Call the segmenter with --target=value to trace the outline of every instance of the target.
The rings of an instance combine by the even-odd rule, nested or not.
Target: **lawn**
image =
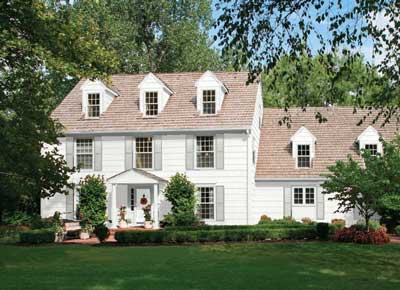
[[[400,245],[375,246],[313,242],[300,243],[263,243],[185,246],[122,247],[67,245],[39,246],[31,247],[7,245],[0,245],[0,289],[53,289],[86,289],[91,290],[114,289],[197,289],[238,289],[242,290],[257,289],[285,290],[296,289],[304,290],[311,289],[370,290],[400,289]]]

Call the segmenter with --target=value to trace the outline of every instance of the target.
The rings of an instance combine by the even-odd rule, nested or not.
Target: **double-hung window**
[[[197,136],[196,139],[196,167],[199,168],[214,168],[214,157],[215,155],[214,136]]]
[[[214,219],[215,215],[215,204],[214,187],[210,186],[201,186],[203,187],[198,187],[199,195],[199,217],[204,220],[210,220]]]
[[[146,116],[157,116],[158,114],[158,92],[145,92],[145,112]]]
[[[311,163],[310,146],[309,144],[298,144],[297,147],[297,167],[300,168],[309,168],[311,167]]]
[[[376,156],[378,152],[378,145],[376,144],[365,144],[365,150],[369,151],[372,156]]]
[[[88,101],[87,116],[90,118],[98,118],[100,115],[100,94],[98,93],[89,93],[88,96]]]
[[[214,90],[203,90],[203,114],[207,115],[216,113],[216,91]]]
[[[314,205],[315,203],[315,188],[313,187],[297,187],[293,188],[293,204],[296,205]]]
[[[91,139],[77,139],[76,142],[76,165],[81,169],[93,169],[93,153],[94,155],[93,148],[93,140]]]
[[[153,141],[151,137],[139,137],[141,138],[136,138],[136,168],[149,169],[153,168]]]

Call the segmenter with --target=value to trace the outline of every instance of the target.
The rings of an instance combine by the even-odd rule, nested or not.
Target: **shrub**
[[[386,227],[381,227],[377,230],[372,230],[368,231],[364,230],[359,230],[359,227],[355,226],[351,226],[353,227],[343,229],[336,232],[333,237],[333,240],[339,242],[349,242],[363,244],[384,244],[390,241],[389,237],[386,232]]]
[[[332,218],[331,223],[329,226],[329,232],[330,234],[334,234],[338,231],[343,229],[344,227],[345,229],[345,220],[341,219],[333,219]]]
[[[400,236],[400,225],[399,225],[397,226],[396,226],[394,230],[396,235],[399,236]]]
[[[15,243],[19,241],[20,233],[23,231],[29,230],[30,228],[26,226],[14,226],[4,225],[0,225],[0,243]]]
[[[329,235],[329,224],[327,223],[317,223],[316,228],[317,234],[320,239],[327,239]]]
[[[165,227],[166,232],[167,231],[188,231],[207,230],[211,230],[232,229],[244,229],[267,228],[275,229],[286,228],[304,228],[309,227],[312,225],[307,225],[300,223],[278,224],[280,223],[264,223],[266,224],[248,225],[212,225],[178,226],[169,226]]]
[[[19,211],[15,211],[17,212],[9,212],[4,214],[2,219],[3,223],[3,224],[13,226],[26,226],[35,229],[45,228],[49,228],[53,225],[52,224],[51,218],[47,219],[42,219],[40,215],[36,214],[29,214],[25,212]]]
[[[301,219],[301,222],[304,224],[310,225],[316,223],[310,219],[312,218],[306,217],[305,217]]]
[[[30,244],[34,244],[53,243],[55,240],[55,234],[53,230],[51,229],[38,229],[34,230],[27,230],[20,233],[20,241],[21,243]]]
[[[368,224],[369,230],[374,231],[378,230],[381,226],[379,222],[374,220],[370,220]],[[362,231],[366,231],[366,229],[365,222],[361,220],[356,223],[358,224],[353,225],[357,230]]]
[[[295,228],[277,228],[273,229],[269,228],[256,227],[244,229],[218,229],[208,230],[168,231],[123,231],[115,233],[115,238],[118,243],[133,243],[137,244],[148,243],[160,243],[211,242],[215,242],[224,241],[228,242],[245,241],[260,241],[268,239],[302,239],[306,238],[311,239],[316,237],[316,232],[315,227],[307,226],[309,227]]]
[[[110,233],[108,228],[103,224],[98,224],[100,225],[96,225],[94,229],[94,233],[96,236],[100,241],[101,242],[103,242],[109,237]]]
[[[91,175],[87,175],[84,179],[80,181],[79,195],[79,204],[80,218],[83,225],[90,225],[94,226],[106,223],[106,200],[107,196],[105,183],[103,178],[99,176]]]
[[[264,224],[269,223],[273,220],[271,218],[266,215],[262,215],[260,218],[259,222],[257,223],[260,224]]]

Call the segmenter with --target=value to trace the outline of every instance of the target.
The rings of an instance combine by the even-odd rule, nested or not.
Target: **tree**
[[[92,175],[94,176],[89,175],[79,182],[80,187],[78,188],[79,194],[79,212],[81,221],[84,226],[90,226],[94,227],[98,225],[103,225],[106,221],[106,214],[107,204],[106,206],[107,196],[106,188],[103,177]]]
[[[368,102],[367,106],[380,108],[380,115],[386,122],[399,111],[398,98],[400,75],[400,7],[396,0],[356,1],[328,0],[220,0],[218,4],[219,14],[216,24],[218,31],[216,36],[223,51],[233,52],[235,66],[248,65],[250,72],[250,80],[254,80],[261,71],[272,69],[283,55],[288,55],[292,61],[300,61],[299,57],[305,54],[309,56],[326,54],[328,61],[326,67],[333,74],[340,74],[342,70],[334,65],[334,56],[340,54],[347,57],[344,69],[359,58],[368,47],[373,60],[379,58],[376,62],[378,72],[388,80],[383,92],[379,92]],[[299,95],[301,106],[307,106],[306,96]]]
[[[361,154],[364,162],[358,162],[354,160],[349,156],[347,161],[337,161],[335,165],[328,167],[330,173],[322,175],[328,179],[322,184],[325,194],[334,194],[329,200],[338,200],[338,212],[348,212],[353,209],[357,209],[363,217],[367,226],[370,219],[374,214],[378,213],[383,217],[394,219],[398,218],[398,214],[391,216],[393,209],[400,208],[399,198],[400,194],[400,140],[398,136],[393,142],[386,142],[382,139],[384,150],[384,155],[372,156],[369,151],[363,150]],[[387,200],[391,201],[390,206]]]
[[[186,175],[177,173],[169,179],[170,180],[164,190],[164,194],[167,199],[172,205],[171,212],[165,219],[171,224],[176,225],[192,225],[197,222],[196,211],[196,205],[197,201],[195,196],[196,188],[194,184],[187,179]]]
[[[97,77],[104,79],[116,61],[113,53],[103,48],[93,36],[98,29],[96,24],[74,12],[72,6],[63,1],[38,0],[24,1],[3,1],[0,5],[0,158],[0,214],[6,210],[11,211],[18,209],[30,212],[39,212],[40,198],[50,197],[59,192],[65,193],[70,185],[68,179],[73,170],[67,166],[56,149],[51,147],[58,144],[57,138],[63,135],[61,126],[50,118],[55,95],[54,84],[48,74],[53,73],[79,78],[83,76]],[[44,150],[44,144],[49,145],[48,150]]]
[[[280,107],[301,106],[303,101],[310,106],[323,106],[328,104],[347,105],[353,105],[355,104],[364,105],[370,101],[372,96],[380,93],[383,89],[382,80],[377,71],[369,67],[364,63],[362,58],[358,58],[347,67],[343,67],[346,62],[346,58],[342,56],[335,56],[333,60],[336,67],[340,68],[341,74],[331,73],[323,63],[328,61],[326,55],[311,57],[305,55],[301,55],[298,61],[292,62],[290,56],[282,56],[274,68],[267,73],[262,75],[264,103],[266,107]]]

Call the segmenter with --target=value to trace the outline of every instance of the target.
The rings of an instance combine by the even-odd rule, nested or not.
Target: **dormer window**
[[[297,167],[300,168],[310,168],[311,166],[311,162],[310,145],[308,144],[301,144],[297,145]]]
[[[380,139],[379,133],[378,132],[374,127],[370,126],[365,129],[357,139],[359,146],[360,153],[362,150],[366,150],[370,151],[371,155],[375,156],[378,154],[382,154],[383,151],[382,144],[379,139]]]
[[[100,115],[100,94],[98,93],[89,93],[88,96],[88,117],[91,118],[98,118]]]
[[[203,114],[215,114],[216,112],[216,91],[214,90],[203,90]]]
[[[197,109],[200,115],[213,115],[217,114],[221,110],[225,95],[228,91],[227,87],[219,80],[215,74],[210,71],[207,71],[197,80],[195,84],[197,88],[197,92],[196,103]]]
[[[290,141],[292,142],[292,154],[296,164],[296,168],[312,168],[312,161],[315,155],[315,149],[316,139],[312,133],[306,128],[303,126],[291,137]]]
[[[158,92],[146,92],[145,95],[146,116],[157,116],[158,114]]]

